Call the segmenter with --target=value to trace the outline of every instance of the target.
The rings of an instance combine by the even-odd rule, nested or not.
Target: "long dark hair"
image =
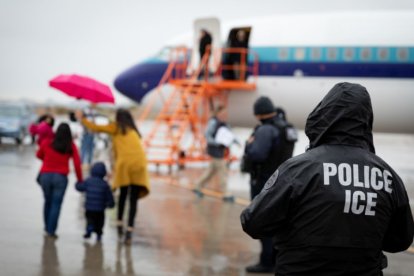
[[[70,154],[73,152],[72,149],[72,135],[71,130],[68,124],[66,123],[61,123],[58,127],[56,131],[54,139],[52,143],[52,148],[56,151],[62,154]]]
[[[125,135],[128,128],[135,130],[138,134],[140,138],[141,136],[141,135],[137,127],[136,126],[131,114],[128,110],[120,108],[120,109],[117,110],[116,115],[116,121],[117,125],[120,129],[122,134]]]

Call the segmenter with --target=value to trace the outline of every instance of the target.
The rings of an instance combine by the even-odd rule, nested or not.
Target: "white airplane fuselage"
[[[358,83],[366,87],[371,96],[374,113],[374,131],[387,132],[414,133],[414,37],[412,33],[414,26],[414,12],[383,12],[357,12],[289,15],[255,19],[247,19],[227,25],[222,33],[226,35],[237,26],[249,26],[251,30],[249,41],[249,49],[258,54],[259,71],[257,82],[257,90],[253,92],[233,91],[229,93],[228,109],[229,121],[232,125],[243,126],[251,126],[256,123],[253,113],[253,103],[258,96],[263,95],[270,97],[276,105],[285,109],[288,120],[301,129],[305,126],[307,116],[333,86],[340,82],[349,82]],[[117,89],[127,96],[144,104],[151,95],[150,91],[155,87],[166,67],[167,61],[161,56],[156,56],[122,73],[115,82]],[[197,47],[197,39],[189,33],[172,40],[169,45],[184,45],[188,47]],[[213,47],[221,47],[221,41],[225,41],[226,37],[220,37],[216,34]]]

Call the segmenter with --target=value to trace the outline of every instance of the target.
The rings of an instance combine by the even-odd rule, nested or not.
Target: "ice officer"
[[[402,180],[390,166],[375,154],[372,131],[373,115],[370,97],[365,87],[358,84],[340,83],[333,87],[310,114],[307,120],[305,132],[311,143],[306,153],[292,158],[282,164],[274,174],[270,177],[262,191],[241,214],[241,221],[244,231],[254,238],[273,236],[274,245],[277,250],[276,267],[276,275],[382,275],[382,269],[385,265],[383,252],[399,252],[407,249],[413,241],[414,225],[408,197]]]

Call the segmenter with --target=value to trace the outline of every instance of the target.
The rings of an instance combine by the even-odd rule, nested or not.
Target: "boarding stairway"
[[[204,135],[206,125],[213,107],[220,105],[227,106],[228,94],[231,90],[244,91],[254,91],[256,88],[258,68],[257,56],[253,55],[253,63],[248,67],[246,60],[248,49],[222,49],[218,55],[237,52],[241,54],[241,63],[236,65],[219,65],[214,75],[209,75],[207,63],[209,62],[209,52],[203,57],[198,67],[188,75],[189,50],[181,47],[172,51],[169,64],[155,91],[156,95],[152,97],[140,116],[139,121],[148,120],[153,109],[157,103],[162,102],[162,108],[156,116],[149,132],[144,134],[144,143],[149,163],[157,165],[167,165],[170,171],[175,164],[180,168],[184,167],[187,162],[207,161],[209,156],[205,153],[206,143]],[[225,80],[221,77],[223,70],[240,70],[239,79]],[[245,81],[245,74],[249,74],[249,81]],[[228,156],[231,161],[234,157]]]

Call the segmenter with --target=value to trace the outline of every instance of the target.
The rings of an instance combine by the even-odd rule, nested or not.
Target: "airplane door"
[[[237,42],[239,30],[244,32],[244,39],[243,39],[245,42],[245,48],[248,48],[250,35],[251,31],[251,27],[238,27],[236,28],[232,28],[230,31],[227,42],[226,43],[227,47],[231,47],[233,45]]]
[[[221,47],[220,21],[216,18],[202,18],[194,21],[194,27],[193,32],[194,30],[192,53],[191,62],[191,66],[192,70],[196,70],[199,65],[200,61],[199,52],[199,48],[200,34],[202,29],[207,30],[210,34],[212,38],[212,53],[210,57],[209,64],[210,71],[215,72],[221,61],[220,49]]]
[[[230,80],[246,80],[249,74],[249,72],[245,69],[248,64],[248,54],[242,53],[239,48],[249,49],[249,40],[251,32],[251,27],[237,27],[230,30],[226,44],[227,50],[223,56],[223,65],[222,75],[223,79]],[[236,69],[240,66],[240,69]],[[239,52],[236,51],[239,50]]]

